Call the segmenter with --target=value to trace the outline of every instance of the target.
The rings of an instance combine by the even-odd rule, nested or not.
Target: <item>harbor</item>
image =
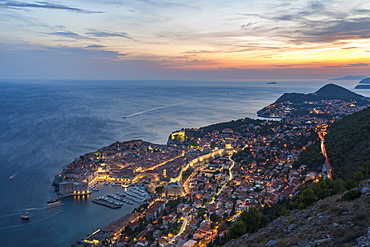
[[[99,187],[103,184],[103,186],[111,187],[116,188],[116,193],[112,194],[103,195],[92,199],[92,202],[109,208],[116,209],[129,205],[141,205],[145,201],[150,198],[149,193],[142,186],[132,185],[130,186],[125,184],[108,182],[97,183],[93,185],[92,191],[100,191]],[[117,191],[118,188],[122,188],[122,191]]]

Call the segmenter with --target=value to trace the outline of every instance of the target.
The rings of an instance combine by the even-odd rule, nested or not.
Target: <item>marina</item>
[[[94,199],[91,201],[97,204],[105,206],[113,209],[117,209],[122,207],[121,205],[117,205],[108,201],[107,201],[103,198],[97,198],[99,199]]]
[[[113,187],[123,188],[123,192],[116,192],[116,194],[108,194],[105,196],[100,196],[92,200],[94,203],[108,207],[113,209],[120,208],[126,205],[134,205],[141,204],[149,198],[149,193],[144,189],[135,185],[128,186],[122,187],[121,183],[111,183],[107,182],[103,182],[103,186],[107,186],[111,185]],[[95,191],[99,191],[99,186],[97,183],[92,190]]]

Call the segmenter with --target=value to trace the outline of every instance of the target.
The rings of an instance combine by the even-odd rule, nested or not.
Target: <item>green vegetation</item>
[[[230,128],[234,130],[235,131],[239,132],[240,129],[243,128],[243,125],[254,124],[258,124],[262,121],[248,118],[243,118],[245,119],[234,120],[227,122],[214,124],[204,127],[200,128],[205,134],[210,133],[215,130],[221,131],[226,128]]]
[[[155,188],[156,193],[161,195],[164,191],[164,186],[160,186]]]
[[[307,165],[307,170],[320,170],[325,161],[325,159],[321,152],[320,143],[316,134],[316,142],[303,151],[297,161],[294,162],[293,167],[297,169],[298,168],[302,165]]]
[[[347,192],[341,197],[341,201],[351,201],[356,199],[360,197],[362,193],[360,192],[362,191],[356,190],[351,190]]]
[[[192,138],[198,138],[203,137],[209,133],[211,133],[217,129],[220,133],[224,128],[229,128],[237,132],[243,132],[243,129],[246,125],[251,124],[259,124],[263,121],[259,120],[256,120],[248,118],[243,118],[245,119],[232,120],[232,121],[214,124],[207,126],[199,128],[199,130],[187,129],[186,130],[186,136]]]
[[[181,182],[182,180],[182,182],[186,181],[189,177],[194,171],[194,169],[190,168],[189,167],[186,171],[182,172]]]
[[[370,161],[370,107],[361,111],[355,113],[333,123],[328,130],[329,134],[325,137],[328,156],[333,169],[333,178],[346,178],[355,170],[361,166],[366,162]]]
[[[237,238],[245,234],[246,233],[253,233],[255,232],[262,227],[266,226],[268,222],[268,217],[264,215],[255,207],[251,207],[247,210],[243,211],[243,212],[232,225],[229,230],[228,237],[229,240]]]

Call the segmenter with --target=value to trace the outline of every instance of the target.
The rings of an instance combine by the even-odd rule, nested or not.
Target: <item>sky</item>
[[[370,0],[327,0],[323,1],[303,0],[179,0],[175,1],[163,0],[105,0],[21,1],[0,0],[0,79],[103,79],[128,80],[199,79],[203,80],[226,79],[248,80],[257,79],[326,79],[350,75],[363,75],[370,76]]]

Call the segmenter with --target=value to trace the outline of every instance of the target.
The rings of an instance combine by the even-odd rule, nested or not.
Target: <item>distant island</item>
[[[361,75],[357,75],[353,76],[345,76],[340,78],[328,79],[329,80],[361,80],[365,78],[367,78],[367,76]]]
[[[361,85],[358,85],[354,88],[357,89],[370,89],[370,78],[366,78],[362,80],[358,83]]]
[[[269,82],[266,84],[277,84],[277,82]]]
[[[285,93],[272,104],[264,108],[257,112],[259,117],[274,117],[283,118],[301,115],[302,116],[307,115],[311,117],[318,114],[323,115],[330,113],[333,117],[342,116],[350,112],[358,107],[362,108],[367,106],[370,102],[370,99],[356,93],[350,91],[340,86],[333,84],[327,84],[314,93],[305,94],[301,93]],[[341,107],[336,107],[339,103]],[[334,109],[336,109],[334,113]]]

